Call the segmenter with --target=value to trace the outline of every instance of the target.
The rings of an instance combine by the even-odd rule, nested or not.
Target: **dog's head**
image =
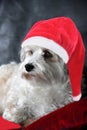
[[[42,83],[42,81],[45,85],[50,84],[54,84],[61,83],[65,82],[68,77],[67,68],[62,59],[57,55],[53,52],[47,49],[32,45],[28,45],[28,46],[23,47],[21,51],[21,67],[19,68],[22,68],[22,76],[29,80],[30,78],[30,81],[34,79],[34,81],[38,82],[38,84]]]

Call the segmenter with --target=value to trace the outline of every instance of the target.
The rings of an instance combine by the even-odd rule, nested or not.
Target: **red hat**
[[[60,18],[54,18],[47,20],[43,20],[41,21],[36,23],[31,29],[26,36],[23,42],[22,47],[29,45],[29,44],[36,45],[46,48],[53,51],[54,52],[60,56],[67,65],[69,73],[72,89],[73,100],[76,101],[78,101],[81,97],[81,84],[83,68],[84,64],[85,50],[81,36],[78,30],[73,22],[70,18],[62,17],[58,17]]]

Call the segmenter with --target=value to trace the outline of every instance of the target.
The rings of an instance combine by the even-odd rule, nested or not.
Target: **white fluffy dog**
[[[0,68],[0,114],[6,119],[16,123],[20,123],[26,120],[27,119],[35,120],[65,105],[72,101],[72,96],[70,83],[66,65],[64,63],[62,59],[51,51],[47,50],[47,49],[32,45],[29,45],[24,47],[21,51],[21,63],[18,64],[14,63],[15,62],[6,65],[2,65]]]

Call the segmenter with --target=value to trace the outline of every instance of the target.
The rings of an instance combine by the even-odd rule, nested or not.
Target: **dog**
[[[21,49],[20,56],[20,63],[11,62],[10,64],[5,65],[1,65],[0,70],[0,113],[3,117],[4,118],[10,121],[17,123],[21,123],[28,119],[32,120],[30,121],[32,122],[49,113],[57,109],[62,107],[71,102],[73,102],[72,97],[71,86],[68,72],[66,64],[63,61],[58,55],[51,51],[47,49],[38,46],[32,45],[28,45]]]

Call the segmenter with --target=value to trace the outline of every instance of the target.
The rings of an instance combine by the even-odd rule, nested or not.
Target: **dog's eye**
[[[32,52],[34,51],[30,50],[26,52],[26,54],[31,55],[34,53]]]
[[[44,50],[43,53],[43,57],[46,58],[52,58],[53,56],[48,50]]]

